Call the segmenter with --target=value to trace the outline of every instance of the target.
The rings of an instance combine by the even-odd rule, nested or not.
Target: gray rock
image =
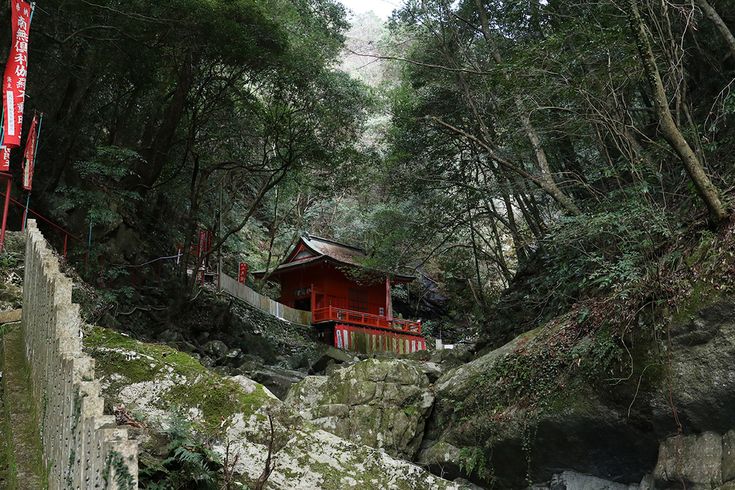
[[[460,473],[461,463],[461,449],[448,442],[443,441],[425,441],[419,454],[417,462],[423,466],[431,468],[438,468],[450,475],[455,475]]]
[[[241,363],[237,370],[240,374],[248,374],[254,372],[259,369],[263,366],[263,361],[260,357],[253,355],[248,354],[244,354],[241,359]]]
[[[445,369],[449,369],[458,367],[470,361],[472,357],[468,347],[462,347],[458,346],[454,349],[447,349],[431,351],[428,361],[441,365]]]
[[[324,372],[330,362],[337,364],[348,362],[354,362],[354,357],[345,352],[330,346],[327,347],[327,348],[320,352],[317,358],[310,363],[309,373],[314,374],[318,374]]]
[[[220,359],[226,356],[229,350],[227,346],[224,342],[217,340],[212,340],[203,345],[202,350],[206,355],[216,360]]]
[[[299,353],[291,356],[287,359],[287,364],[290,369],[297,370],[303,369],[308,370],[309,366],[309,360],[308,356],[303,353]]]
[[[170,346],[176,349],[190,354],[195,353],[197,349],[194,345],[189,342],[185,341],[175,341],[177,342],[168,343]]]
[[[442,367],[438,364],[431,362],[423,362],[419,364],[421,370],[428,378],[432,383],[438,380],[441,376],[443,372]]]
[[[226,357],[229,359],[234,359],[241,358],[242,354],[242,353],[241,349],[235,348],[237,349],[233,349],[228,352],[227,351]]]
[[[722,471],[723,443],[721,435],[711,432],[707,432],[700,435],[682,436],[671,437],[663,442],[660,447],[658,461],[654,473],[655,481],[663,486],[673,485],[683,481],[693,487],[709,488],[718,486],[722,484]]]
[[[431,357],[432,352],[428,350],[423,350],[404,355],[404,358],[417,361],[429,361]]]
[[[166,343],[179,341],[181,337],[179,333],[171,329],[167,329],[156,336],[161,341]]]
[[[655,481],[653,475],[651,474],[646,474],[642,479],[639,485],[639,490],[654,490],[656,489],[655,485]]]
[[[158,346],[126,342],[123,351],[116,342],[108,346],[91,345],[87,346],[104,375],[100,383],[105,399],[114,405],[122,404],[147,421],[141,431],[146,431],[151,442],[145,446],[155,463],[165,458],[168,452],[165,445],[152,448],[155,441],[166,440],[163,431],[170,426],[172,413],[176,410],[192,424],[202,422],[203,412],[200,398],[190,396],[179,387],[195,386],[204,387],[218,399],[233,401],[247,397],[248,404],[228,403],[211,419],[218,428],[202,428],[205,432],[196,436],[207,440],[215,454],[241,454],[230,467],[238,481],[256,481],[262,474],[266,459],[272,455],[276,463],[266,487],[271,490],[417,489],[459,490],[459,485],[442,479],[411,463],[393,458],[382,451],[352,443],[306,423],[272,397],[263,386],[246,377],[223,378],[210,371],[190,368],[193,361],[184,356],[162,356]],[[149,369],[141,369],[142,375],[130,380],[129,363],[118,361],[133,358]],[[275,435],[278,441],[274,454],[270,439]]]
[[[460,486],[461,490],[484,490],[484,488],[477,485],[463,478],[456,478],[453,482]]]
[[[731,300],[721,300],[692,314],[687,320],[674,322],[670,330],[672,348],[670,384],[663,384],[652,402],[653,419],[659,434],[671,434],[675,429],[671,415],[671,404],[668,398],[670,388],[673,396],[673,403],[687,431],[698,432],[714,431],[723,434],[735,427],[735,371],[732,367],[735,363],[735,302]]]
[[[311,376],[293,387],[286,398],[286,404],[320,427],[341,437],[370,446],[383,449],[389,454],[411,460],[418,450],[423,438],[425,423],[433,405],[434,397],[429,388],[429,381],[417,363],[405,360],[385,360],[369,359],[336,371],[329,376],[319,377]]]
[[[225,356],[220,361],[231,368],[238,367],[243,363],[244,359],[244,355],[239,347],[228,351]]]
[[[606,480],[637,482],[655,466],[658,449],[658,439],[646,421],[633,423],[627,415],[627,405],[622,409],[610,405],[591,389],[570,391],[566,398],[535,415],[529,468],[529,455],[523,448],[528,436],[528,427],[524,422],[524,407],[512,406],[497,414],[503,417],[501,424],[493,420],[493,407],[463,408],[478,390],[493,390],[492,382],[502,383],[503,376],[492,377],[492,373],[498,363],[514,352],[532,345],[538,337],[542,342],[562,326],[553,325],[525,333],[504,346],[447,372],[435,383],[436,401],[425,435],[427,442],[422,446],[418,461],[426,465],[435,473],[453,477],[485,478],[484,483],[500,488],[521,488],[526,486],[526,474],[536,481],[548,481],[562,469],[570,469]],[[484,455],[487,471],[484,476],[466,474],[466,453],[468,449]]]
[[[735,480],[735,430],[730,430],[722,438],[723,447],[722,448],[722,469],[721,467],[722,479],[725,482],[729,482]]]
[[[289,370],[272,366],[263,366],[250,374],[253,379],[267,388],[276,396],[280,399],[284,399],[292,385],[302,380],[306,376],[303,372]]]
[[[549,486],[549,490],[631,490],[638,489],[638,485],[629,485],[605,480],[600,478],[571,471],[566,471],[553,477]]]

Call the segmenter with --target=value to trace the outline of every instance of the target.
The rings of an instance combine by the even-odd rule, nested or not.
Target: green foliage
[[[483,480],[488,481],[492,479],[492,472],[484,452],[481,448],[473,447],[464,447],[460,449],[460,470],[469,475],[474,475]]]
[[[135,164],[142,161],[142,157],[132,150],[118,147],[100,147],[95,150],[93,158],[76,162],[74,168],[80,180],[80,184],[61,186],[59,193],[52,196],[55,206],[54,216],[62,217],[71,211],[81,209],[86,211],[86,224],[108,228],[133,215],[141,197],[138,192],[121,189],[120,186],[123,180],[131,176]]]
[[[132,490],[137,487],[133,478],[124,462],[122,456],[118,453],[113,451],[108,454],[105,471],[103,477],[106,485],[111,487],[113,484],[110,480],[110,476],[113,469],[115,474],[114,486],[120,490]]]
[[[18,254],[12,253],[4,253],[0,255],[0,269],[6,270],[13,269],[17,267],[19,262],[19,258]]]
[[[662,250],[673,235],[668,216],[642,199],[635,199],[635,189],[621,195],[614,195],[593,212],[589,212],[576,217],[563,218],[544,239],[541,245],[544,274],[538,287],[556,289],[555,295],[561,298],[579,298],[583,291],[587,297],[602,293],[613,292],[621,299],[626,299],[644,275],[648,264],[662,254]]]
[[[210,490],[218,490],[221,477],[222,462],[220,456],[196,436],[192,426],[185,415],[174,412],[170,418],[170,424],[165,433],[169,441],[166,448],[167,456],[161,461],[151,466],[145,467],[140,473],[141,488],[152,490],[176,490],[183,489]]]
[[[113,304],[115,305],[122,304],[129,302],[136,297],[136,292],[134,288],[128,286],[114,289],[104,289],[99,291],[98,299],[104,304],[110,305]]]
[[[270,191],[287,178],[298,182],[301,173],[324,172],[357,158],[353,147],[366,105],[365,88],[333,68],[347,26],[344,6],[333,0],[210,0],[168,0],[154,3],[135,0],[120,6],[119,2],[73,3],[51,1],[34,17],[34,29],[43,33],[32,46],[35,72],[29,78],[29,92],[40,109],[47,111],[47,126],[54,129],[43,137],[38,161],[43,161],[43,171],[36,174],[36,187],[44,189],[44,199],[37,202],[76,234],[86,237],[90,225],[93,237],[92,267],[99,255],[117,262],[161,256],[190,241],[199,227],[215,228],[221,210],[224,231],[235,235],[270,197]],[[243,252],[234,238],[231,243],[236,252]]]

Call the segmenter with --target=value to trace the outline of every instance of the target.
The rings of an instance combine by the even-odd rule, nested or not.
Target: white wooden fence
[[[224,291],[258,309],[262,311],[270,314],[280,319],[303,325],[311,325],[311,312],[299,310],[286,306],[258,293],[252,289],[245,285],[240,283],[222,272],[220,280],[220,288]]]

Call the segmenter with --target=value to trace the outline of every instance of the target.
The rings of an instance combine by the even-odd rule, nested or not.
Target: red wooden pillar
[[[5,195],[4,208],[2,220],[2,225],[0,231],[0,251],[4,251],[4,244],[9,206],[11,189],[11,184],[12,178],[9,174],[5,174],[6,180],[6,191]]]
[[[386,276],[385,290],[386,292],[386,300],[385,304],[387,321],[391,322],[393,320],[392,301],[391,294],[391,290],[390,277]]]
[[[68,238],[68,234],[66,234],[64,235],[63,252],[63,257],[66,258],[67,256]]]

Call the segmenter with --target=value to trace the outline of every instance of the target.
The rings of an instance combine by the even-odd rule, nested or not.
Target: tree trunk
[[[177,128],[185,112],[187,98],[194,79],[192,55],[187,55],[178,73],[176,88],[169,104],[164,112],[162,121],[150,147],[146,151],[147,161],[138,167],[137,172],[140,177],[138,184],[144,192],[152,186],[159,178],[166,164]]]
[[[523,126],[527,136],[533,147],[534,153],[542,174],[542,178],[545,182],[550,194],[559,204],[564,209],[573,215],[578,215],[582,213],[571,198],[561,191],[554,179],[546,154],[537,132],[531,123],[529,115],[523,110],[521,101],[516,99],[517,107],[522,111],[521,116]]]
[[[707,18],[713,23],[724,39],[729,49],[731,55],[735,60],[735,37],[715,9],[709,4],[708,0],[697,0],[697,3],[700,7]]]
[[[534,154],[541,170],[543,185],[541,186],[560,206],[565,211],[571,215],[580,215],[581,211],[570,197],[563,193],[554,180],[547,157],[539,136],[537,132],[531,123],[529,115],[525,109],[522,99],[517,96],[513,98],[521,114],[522,122],[525,134],[531,143],[534,151]],[[488,18],[481,0],[474,0],[478,11],[482,33],[486,43],[489,47],[494,60],[496,64],[502,65],[502,57],[500,52],[492,38]]]
[[[700,197],[707,206],[711,218],[714,223],[721,223],[729,214],[720,199],[718,190],[708,177],[701,162],[677,126],[671,113],[662,79],[656,63],[651,44],[644,23],[637,6],[636,0],[627,0],[628,16],[633,34],[653,98],[655,110],[663,136],[680,158]]]

